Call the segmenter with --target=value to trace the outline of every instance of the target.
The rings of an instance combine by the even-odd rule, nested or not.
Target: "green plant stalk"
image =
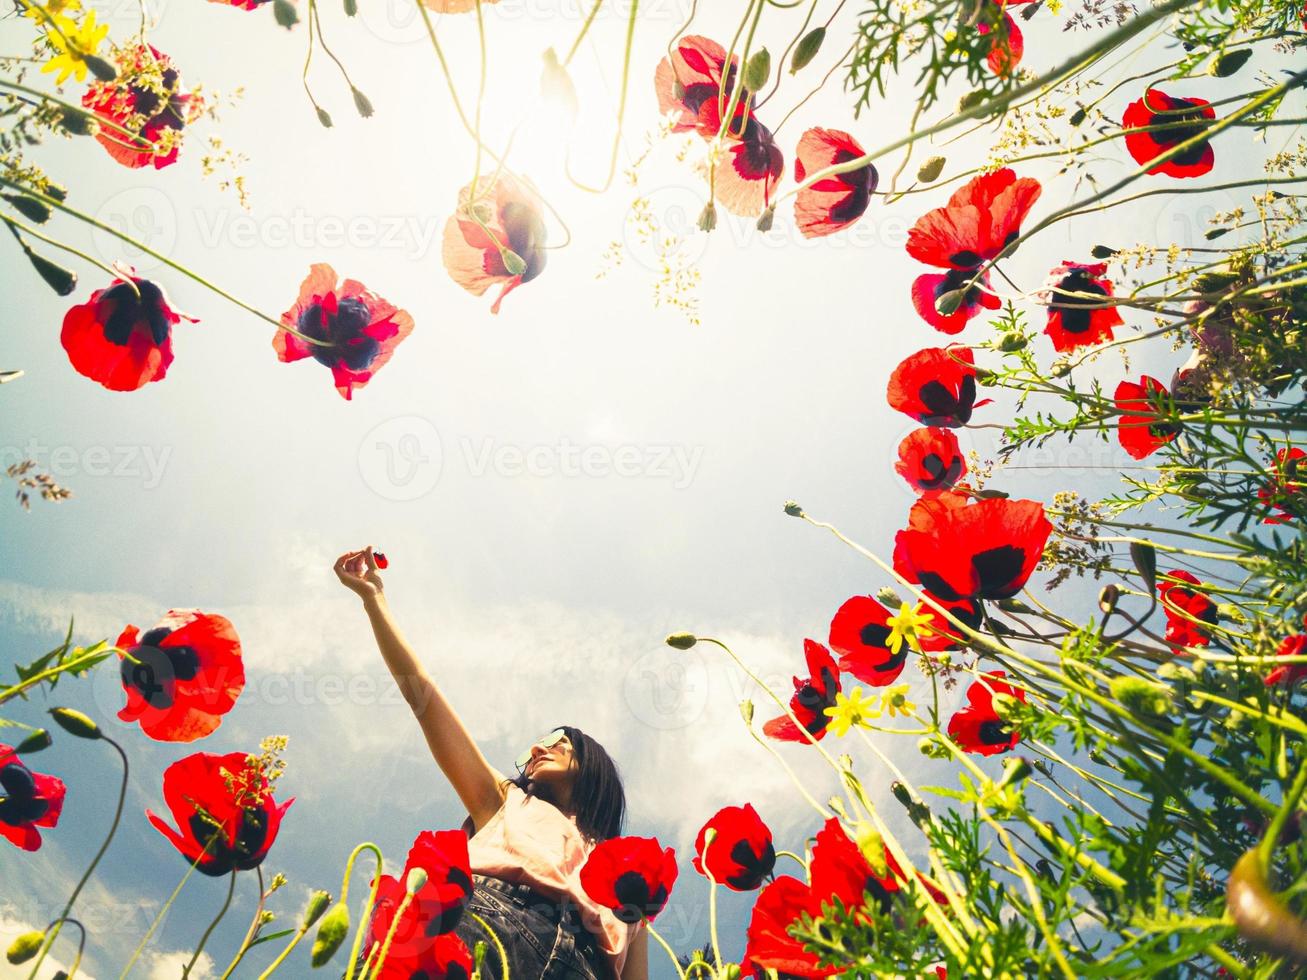
[[[189,977],[193,968],[214,930],[225,915],[230,906],[235,886],[237,871],[233,868],[229,876],[229,887],[224,901],[219,911],[211,921],[206,929],[189,961],[183,969],[183,980]]]
[[[495,931],[484,918],[468,909],[467,912],[482,928],[490,937],[495,946],[503,974],[502,980],[510,980],[510,968],[506,951],[500,939]]]
[[[645,926],[648,932],[662,947],[666,952],[674,967],[677,973],[679,980],[686,980],[686,975],[684,970],[680,965],[679,961],[675,953],[665,940],[653,927],[651,922],[646,918],[645,920]]]
[[[281,964],[289,955],[308,931],[310,927],[306,924],[299,927],[288,944],[266,969],[259,976],[258,980],[266,980]]]
[[[194,861],[190,862],[187,870],[169,897],[154,918],[146,932],[136,947],[120,975],[119,980],[125,980],[166,913],[202,859],[207,855],[208,850],[219,837],[215,834],[210,836],[201,853]],[[27,980],[35,980],[35,972]]]
[[[47,669],[17,684],[0,691],[0,705],[27,690],[89,660],[109,654],[117,653],[128,659],[133,659],[129,653],[117,647],[98,648],[92,647],[89,651],[77,658]]]
[[[129,777],[129,762],[120,745],[108,736],[101,735],[102,739],[110,744],[118,753],[123,765],[123,773],[114,815],[109,831],[96,854],[78,882],[53,928],[49,931],[27,980],[34,980],[43,961],[58,936],[63,922],[67,920],[76,901],[100,861],[106,852],[115,834],[121,819]],[[86,939],[83,931],[83,944]]]
[[[406,891],[405,896],[396,910],[380,948],[377,960],[369,974],[370,980],[377,980],[386,961],[393,938],[403,914],[414,898],[414,893]]]
[[[572,177],[570,169],[570,147],[566,160],[567,175],[571,183],[579,189],[594,193],[605,193],[611,186],[616,173],[628,95],[631,59],[639,0],[629,0],[630,5],[624,50],[622,75],[615,132],[610,153],[608,172],[603,184],[598,187],[592,187],[578,181]],[[595,12],[599,8],[596,2]]]
[[[347,904],[349,887],[354,862],[362,851],[371,850],[376,857],[376,869],[372,879],[369,895],[361,912],[362,917],[351,948],[349,965],[345,980],[354,980],[354,973],[357,963],[359,950],[379,888],[383,866],[383,857],[379,848],[371,842],[364,842],[355,847],[348,858],[342,882],[340,902]],[[360,980],[366,977],[368,972],[368,964],[366,963]]]
[[[226,980],[231,974],[247,952],[261,925],[262,914],[267,896],[264,891],[262,869],[261,865],[255,867],[258,891],[259,895],[253,917],[245,935],[232,961],[220,976],[219,980]]]

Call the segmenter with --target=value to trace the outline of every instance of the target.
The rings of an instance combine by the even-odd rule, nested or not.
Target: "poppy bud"
[[[277,24],[289,30],[299,19],[295,6],[290,0],[274,0],[273,8],[274,18]],[[320,119],[324,113],[319,109]]]
[[[753,54],[746,63],[744,78],[745,88],[752,92],[760,91],[766,84],[770,75],[770,55],[767,49],[763,47]]]
[[[384,570],[388,568],[388,558],[383,552],[373,551],[373,558],[378,569]]]
[[[311,952],[311,962],[313,967],[320,967],[331,958],[343,942],[349,931],[349,913],[347,905],[343,902],[337,902],[322,919]]]
[[[20,377],[25,373],[21,370],[0,371],[0,384],[2,384],[15,380]]]
[[[1005,761],[1003,774],[997,788],[1002,789],[1025,781],[1031,774],[1032,768],[1029,760],[1021,756],[1011,757]]]
[[[347,17],[352,17],[356,16],[358,11],[357,0],[344,0],[344,11]]]
[[[479,975],[489,948],[484,940],[477,941],[473,952],[474,964],[474,974]]]
[[[575,118],[578,111],[578,101],[574,85],[565,67],[560,63],[556,54],[551,47],[544,52],[544,68],[541,75],[540,84],[541,94],[548,100],[564,109],[569,119]]]
[[[58,123],[61,128],[72,135],[89,135],[98,130],[98,126],[91,114],[64,108],[60,113]]]
[[[6,952],[6,957],[11,964],[21,964],[33,958],[40,951],[45,939],[45,933],[41,931],[31,931],[19,935],[10,945]]]
[[[708,232],[712,231],[716,226],[717,220],[717,215],[714,203],[710,201],[705,206],[698,219],[698,229]]]
[[[797,517],[803,517],[804,513],[800,505],[796,502],[791,500],[784,503],[784,513],[790,516]]]
[[[1098,604],[1101,611],[1105,614],[1111,614],[1115,609],[1120,596],[1120,589],[1114,584],[1108,583],[1100,592],[1098,599]]]
[[[935,305],[936,312],[943,317],[949,317],[956,313],[964,301],[968,289],[953,289],[943,293],[936,298]]]
[[[896,592],[891,588],[887,586],[878,590],[875,594],[875,598],[883,604],[890,607],[901,608],[904,604],[902,600]]]
[[[47,259],[28,248],[26,252],[27,257],[42,279],[60,296],[66,296],[72,293],[76,286],[77,278],[75,273]]]
[[[1236,282],[1238,277],[1234,273],[1216,271],[1205,273],[1195,278],[1193,285],[1196,291],[1203,294],[1210,294],[1223,292]]]
[[[812,30],[801,39],[796,47],[792,58],[790,70],[791,74],[795,74],[811,62],[821,48],[826,32],[826,28],[822,26]]]
[[[741,975],[741,967],[737,964],[732,963],[722,964],[722,969],[720,975],[721,980],[738,980]]]
[[[895,798],[905,807],[910,807],[913,803],[910,793],[905,785],[897,780],[891,783],[891,791]]]
[[[306,931],[314,925],[327,909],[331,901],[331,896],[327,891],[318,890],[312,894],[306,906],[301,926],[302,931]]]
[[[118,76],[117,69],[109,62],[104,59],[94,55],[84,55],[83,60],[92,73],[102,82],[113,82]]]
[[[1014,598],[1001,599],[997,604],[999,609],[1008,612],[1018,614],[1033,614],[1034,610],[1021,601]]]
[[[328,112],[320,107],[316,107],[316,111],[317,117],[321,125],[325,128],[332,128],[333,122]]]
[[[40,751],[52,745],[52,740],[48,731],[44,729],[36,729],[17,745],[15,751],[21,754],[28,754]]]
[[[1002,335],[999,341],[999,350],[1003,352],[1014,352],[1022,349],[1027,345],[1028,339],[1025,335],[1018,331],[1008,331]]]
[[[677,632],[667,636],[665,640],[666,644],[676,649],[683,650],[687,650],[693,647],[697,643],[697,639],[692,633],[684,632]]]
[[[1252,48],[1245,48],[1223,53],[1209,68],[1209,73],[1214,76],[1220,78],[1228,77],[1238,72],[1250,58],[1252,54]]]
[[[352,87],[351,91],[354,101],[356,109],[361,117],[368,118],[374,114],[374,109],[369,99],[358,89]]]
[[[1112,248],[1104,245],[1095,245],[1091,250],[1092,257],[1102,260],[1110,258],[1118,254],[1118,250]]]
[[[1172,705],[1169,689],[1138,677],[1128,676],[1120,676],[1112,679],[1109,685],[1111,696],[1134,714],[1142,716],[1164,717]]]
[[[888,872],[885,856],[885,846],[882,836],[869,822],[859,821],[856,826],[855,833],[857,846],[875,873],[882,877]]]
[[[775,210],[775,204],[764,210],[758,220],[756,226],[760,232],[766,232],[770,231],[773,225]]]
[[[1063,377],[1070,373],[1071,367],[1070,362],[1064,358],[1056,360],[1050,367],[1050,373],[1055,377]]]
[[[503,262],[505,269],[510,276],[520,276],[526,272],[526,263],[522,257],[516,252],[511,249],[505,248],[500,251],[501,262]]]
[[[754,714],[754,706],[752,700],[746,699],[741,701],[739,706],[741,715],[747,726],[751,726]]]
[[[1021,702],[1016,698],[1009,694],[1001,692],[997,692],[992,695],[992,704],[995,715],[1002,720],[1009,720],[1018,708]]]
[[[1071,126],[1076,127],[1083,123],[1087,114],[1084,107],[1080,105],[1072,114],[1068,120]]]
[[[960,98],[958,104],[959,111],[967,111],[981,104],[986,98],[986,93],[982,90],[973,90]]]
[[[62,970],[58,970],[52,975],[52,980],[68,980],[68,973]]]
[[[67,199],[67,189],[61,185],[52,181],[47,181],[45,188],[45,196],[61,202]]]
[[[89,716],[73,709],[62,707],[56,707],[48,711],[59,725],[70,734],[80,738],[91,739],[98,739],[104,737],[98,726]]]
[[[425,869],[418,867],[414,867],[408,873],[406,880],[406,893],[409,895],[414,895],[424,887],[428,879],[428,874]]]
[[[3,198],[21,214],[34,222],[41,223],[48,221],[51,216],[51,209],[44,203],[34,198],[25,195],[3,194]]]
[[[1156,552],[1154,546],[1145,542],[1132,542],[1129,548],[1132,559],[1150,593],[1154,590],[1156,583]]]
[[[930,183],[936,180],[941,174],[946,161],[945,157],[936,155],[927,159],[918,170],[917,177],[918,181],[922,183]]]
[[[1255,948],[1289,959],[1299,964],[1307,961],[1307,926],[1276,894],[1267,879],[1267,874],[1258,847],[1248,850],[1235,864],[1227,881],[1226,905],[1240,936]]]
[[[1204,236],[1207,241],[1215,240],[1229,233],[1232,229],[1228,227],[1219,227],[1217,228],[1212,228],[1205,232]]]

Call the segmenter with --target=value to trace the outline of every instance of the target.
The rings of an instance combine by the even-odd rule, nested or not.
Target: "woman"
[[[340,581],[362,599],[384,660],[416,716],[434,758],[467,809],[466,831],[474,888],[468,909],[489,922],[504,944],[513,980],[648,980],[647,931],[642,924],[627,925],[588,898],[579,882],[579,870],[596,843],[620,835],[625,806],[624,793],[615,765],[600,744],[576,728],[561,726],[535,742],[518,760],[519,776],[511,780],[489,764],[461,721],[398,630],[389,611],[371,546],[342,555],[333,566]],[[471,949],[479,939],[491,945],[481,973],[488,980],[502,980],[494,944],[470,915],[464,915],[455,930]]]

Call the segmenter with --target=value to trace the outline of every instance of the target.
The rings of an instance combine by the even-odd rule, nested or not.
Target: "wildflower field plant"
[[[704,814],[692,868],[711,883],[709,945],[680,959],[653,924],[675,894],[677,855],[652,837],[605,841],[578,874],[590,897],[662,944],[678,977],[1274,977],[1307,971],[1307,710],[1307,560],[1300,532],[1307,517],[1307,264],[1305,246],[1307,15],[1299,0],[1165,0],[1150,4],[997,0],[739,0],[733,37],[698,34],[693,1],[657,64],[632,63],[636,34],[666,28],[628,0],[626,48],[607,53],[620,77],[608,174],[585,191],[612,190],[632,86],[647,85],[664,117],[642,123],[682,143],[679,159],[702,192],[699,235],[742,220],[764,231],[787,221],[806,239],[840,235],[889,202],[921,202],[904,251],[920,268],[903,289],[922,348],[885,373],[885,417],[912,420],[891,465],[916,497],[893,540],[858,542],[793,501],[782,509],[867,559],[866,594],[834,598],[824,635],[794,640],[793,689],[739,705],[743,724],[788,772],[814,816],[806,840],[786,848],[747,799]],[[217,955],[225,977],[345,963],[350,978],[477,978],[503,951],[492,929],[472,949],[454,934],[473,889],[462,832],[424,830],[398,876],[385,874],[377,845],[362,842],[350,856],[336,897],[319,888],[290,928],[268,930],[284,875],[262,876],[293,799],[281,792],[283,737],[232,747],[220,727],[245,688],[238,625],[215,613],[173,609],[146,631],[127,625],[115,644],[62,644],[16,669],[0,691],[0,846],[28,853],[57,839],[68,786],[38,763],[56,737],[107,743],[123,775],[103,844],[56,918],[6,951],[34,977],[67,926],[78,926],[72,977],[93,934],[76,920],[77,902],[123,820],[148,820],[180,856],[178,892],[194,871],[228,879],[227,902],[196,939],[188,972],[231,907],[239,873],[257,877],[258,900],[242,943]],[[162,380],[197,319],[173,308],[164,279],[188,278],[261,323],[279,361],[316,360],[344,400],[366,389],[419,324],[401,306],[322,261],[285,287],[286,312],[261,311],[192,269],[90,216],[71,174],[48,175],[39,161],[43,141],[73,139],[91,165],[162,171],[184,155],[221,100],[150,43],[148,18],[119,38],[78,0],[15,0],[31,50],[0,56],[0,216],[34,275],[63,297],[79,292],[78,266],[96,278],[68,307],[59,336],[76,373],[124,396]],[[533,279],[558,273],[547,252],[571,241],[563,215],[482,133],[482,105],[449,75],[437,14],[475,20],[484,84],[490,0],[426,0],[415,5],[475,163],[445,222],[441,257],[448,276],[470,294],[529,305]],[[61,706],[33,725],[33,698],[118,664],[123,720],[160,742],[207,742],[157,773],[158,813],[123,814],[129,756],[90,716]],[[1013,499],[1003,482],[1023,451],[1073,441],[1105,440],[1137,463],[1105,498],[1050,484],[1043,500]],[[1076,236],[1147,199],[1193,200],[1240,200],[1188,240],[1131,242]],[[319,48],[340,71],[355,111],[368,118],[374,107],[326,44],[318,0],[249,0],[212,13],[253,18],[270,6],[274,28],[305,34],[307,111],[333,125],[307,78]],[[66,243],[59,222],[88,224],[163,263],[159,282]],[[757,893],[739,961],[723,956],[715,908],[719,889]],[[596,0],[569,51],[546,58],[542,93],[576,110],[569,65],[604,1]],[[946,785],[918,785],[888,751],[904,738],[953,773]],[[785,128],[820,88],[843,83],[850,117]],[[776,743],[836,773],[841,793],[819,801]],[[1010,258],[1037,251],[1055,227],[1073,244],[1047,248],[1044,278],[1017,283]],[[667,637],[671,652],[709,646],[757,682],[747,660],[720,639],[683,632]],[[874,123],[878,102],[911,94],[911,130],[895,134]],[[68,491],[19,464],[19,498],[64,499]],[[998,432],[995,459],[964,453],[957,436],[968,428]],[[364,901],[349,903],[355,862],[366,853],[375,863]],[[1058,200],[1033,172],[1074,176],[1074,191]],[[1177,365],[1161,379],[1130,365],[1162,353]],[[987,138],[985,159],[954,160],[950,146]],[[1088,616],[1067,595],[1077,580],[1098,593]],[[655,298],[684,270],[667,257]],[[1064,26],[1050,48],[1040,21]],[[121,974],[131,973],[157,918]]]

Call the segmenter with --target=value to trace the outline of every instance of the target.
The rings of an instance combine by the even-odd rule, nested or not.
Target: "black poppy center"
[[[313,339],[326,343],[312,345],[311,353],[315,360],[331,368],[341,363],[352,371],[364,371],[381,351],[381,343],[365,333],[371,322],[371,313],[364,301],[356,297],[339,300],[334,312],[329,312],[319,303],[312,304],[299,315],[297,326],[300,332]]]
[[[967,375],[960,380],[956,393],[938,379],[931,379],[920,386],[918,396],[925,410],[918,418],[924,425],[961,425],[969,421],[975,397],[975,376]]]
[[[952,487],[960,477],[963,463],[962,458],[954,454],[947,463],[939,454],[931,453],[923,457],[921,461],[921,468],[924,474],[924,478],[919,478],[918,482],[923,488],[932,490],[944,487]]]
[[[1177,109],[1153,115],[1149,120],[1149,126],[1164,125],[1168,127],[1149,134],[1163,147],[1168,148],[1195,138],[1205,131],[1208,121],[1200,108],[1184,100],[1177,100]],[[1191,165],[1198,162],[1206,151],[1207,143],[1200,142],[1172,158],[1173,162],[1182,165]]]
[[[199,655],[193,648],[184,646],[157,647],[168,630],[151,630],[142,639],[142,643],[131,652],[132,659],[124,659],[119,667],[123,686],[135,688],[153,709],[165,709],[173,705],[176,681],[194,680],[199,670]]]
[[[859,632],[860,642],[864,645],[877,648],[885,648],[891,631],[887,626],[874,622],[867,622]]]
[[[0,798],[0,822],[15,826],[39,820],[49,809],[49,801],[36,796],[35,780],[29,770],[21,763],[12,761],[0,768],[0,787],[4,788],[5,796]]]
[[[106,290],[101,300],[101,310],[109,310],[108,315],[103,321],[104,336],[108,342],[125,347],[136,330],[148,331],[152,344],[160,347],[167,339],[170,332],[170,325],[164,311],[164,301],[162,292],[157,285],[147,280],[136,280],[137,294],[128,283],[120,283]]]
[[[1092,280],[1082,270],[1076,270],[1061,280],[1058,284],[1053,300],[1056,310],[1060,313],[1062,328],[1070,333],[1081,334],[1090,330],[1093,310],[1103,308],[1101,300],[1093,297],[1106,297],[1106,290]],[[1065,295],[1065,293],[1091,294],[1093,295]]]
[[[760,848],[747,839],[742,838],[734,844],[730,852],[730,858],[741,869],[726,879],[728,884],[739,890],[752,890],[758,887],[764,878],[772,872],[776,857],[772,840],[766,840]]]
[[[976,553],[971,562],[979,580],[979,595],[985,598],[996,599],[1008,598],[1019,590],[1021,575],[1025,562],[1026,550],[1013,545],[1003,545]]]
[[[1002,721],[996,720],[982,722],[978,727],[978,737],[982,744],[989,745],[1009,744],[1011,740],[1011,731]]]
[[[189,820],[190,829],[201,848],[207,847],[206,863],[199,865],[198,870],[210,876],[222,876],[234,870],[250,870],[261,862],[268,831],[268,812],[261,808],[244,808],[234,844],[228,842],[226,829],[216,825],[201,813],[194,813]]]
[[[619,876],[614,883],[614,892],[620,907],[613,910],[616,917],[621,921],[628,924],[639,922],[643,915],[658,911],[666,899],[666,888],[660,885],[656,891],[651,891],[650,883],[643,875],[635,871],[626,871]]]
[[[524,260],[526,267],[520,278],[523,283],[530,281],[539,275],[545,267],[547,258],[545,247],[547,240],[547,229],[538,211],[526,203],[510,201],[502,209],[500,217],[508,240],[508,247]]]

